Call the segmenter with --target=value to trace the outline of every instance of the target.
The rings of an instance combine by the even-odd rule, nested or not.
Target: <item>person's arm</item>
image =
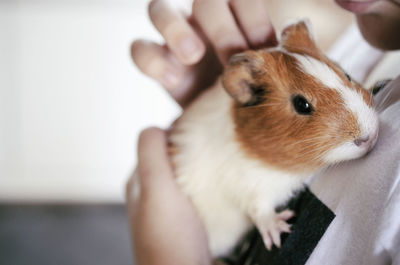
[[[166,140],[166,132],[153,128],[143,131],[139,139],[138,158],[138,166],[134,174],[127,184],[127,208],[131,229],[137,265],[185,265],[189,264],[198,265],[212,264],[204,228],[194,208],[189,200],[180,190],[174,178],[173,172],[168,159]]]

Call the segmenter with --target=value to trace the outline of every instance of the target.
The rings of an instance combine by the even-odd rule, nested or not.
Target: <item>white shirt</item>
[[[334,212],[336,216],[331,223],[306,263],[308,265],[322,265],[391,264],[400,264],[400,115],[400,76],[376,96],[375,103],[380,113],[380,125],[379,138],[375,147],[368,155],[360,159],[343,163],[329,168],[315,177],[310,184],[311,191],[329,208]]]

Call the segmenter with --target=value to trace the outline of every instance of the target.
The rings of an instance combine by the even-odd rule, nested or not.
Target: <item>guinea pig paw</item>
[[[279,213],[275,213],[274,216],[270,218],[269,222],[260,229],[259,229],[263,239],[265,245],[268,250],[271,250],[273,245],[279,248],[281,247],[281,236],[280,238],[281,233],[291,233],[291,225],[285,222],[294,216],[294,211],[286,210]]]

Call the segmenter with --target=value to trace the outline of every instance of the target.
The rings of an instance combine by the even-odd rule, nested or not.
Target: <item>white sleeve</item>
[[[398,172],[396,181],[393,186],[390,193],[389,198],[383,215],[381,219],[380,225],[378,230],[378,234],[374,250],[375,254],[379,256],[385,256],[384,260],[387,260],[389,264],[392,262],[392,264],[400,265],[400,172]]]
[[[334,61],[338,62],[344,70],[350,74],[354,80],[363,83],[368,75],[373,69],[377,63],[383,56],[383,52],[369,45],[363,38],[356,24],[354,22],[332,46],[328,53],[328,57]]]
[[[400,265],[400,252],[397,252],[395,256],[394,257],[393,262],[390,264],[395,265]]]

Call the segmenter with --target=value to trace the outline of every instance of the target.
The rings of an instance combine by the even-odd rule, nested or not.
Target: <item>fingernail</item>
[[[195,39],[189,37],[185,37],[180,41],[180,45],[179,46],[182,53],[182,54],[188,62],[195,62],[199,60],[202,53],[201,47],[198,42],[194,40]]]
[[[177,86],[179,81],[179,77],[175,73],[168,71],[164,73],[163,77],[163,81],[164,85],[168,88],[171,88]]]

